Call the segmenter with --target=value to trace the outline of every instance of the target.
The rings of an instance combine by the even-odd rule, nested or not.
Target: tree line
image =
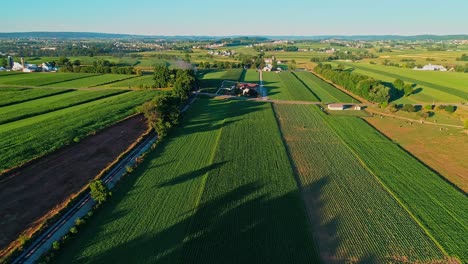
[[[57,70],[60,72],[89,73],[106,74],[133,74],[137,73],[137,74],[141,75],[141,71],[137,71],[131,66],[118,66],[114,63],[107,60],[101,60],[94,61],[92,65],[82,66],[80,60],[70,61],[67,57],[62,57],[56,62],[51,63],[61,67]]]
[[[381,103],[386,103],[390,100],[391,96],[391,91],[390,87],[385,86],[381,81],[359,74],[349,72],[342,69],[333,69],[330,64],[324,64],[320,63],[313,69],[316,73],[321,75],[325,78],[353,93],[362,97],[372,102]]]

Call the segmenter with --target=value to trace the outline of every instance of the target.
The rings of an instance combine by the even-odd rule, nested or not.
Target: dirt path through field
[[[0,177],[0,252],[4,249],[25,230],[37,227],[47,216],[52,214],[73,195],[79,191],[122,153],[126,150],[143,134],[147,131],[148,127],[143,116],[139,115],[127,119],[94,135],[87,138],[77,144],[63,148],[18,170]]]

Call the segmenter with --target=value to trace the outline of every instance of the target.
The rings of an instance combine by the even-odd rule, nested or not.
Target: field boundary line
[[[188,230],[189,232],[193,224],[194,219],[194,215],[198,209],[204,193],[205,189],[206,183],[211,172],[207,172],[203,177],[200,184],[199,189],[198,198],[197,196],[196,201],[193,208],[193,212],[190,216],[190,221],[185,232],[182,246],[182,250],[186,241],[191,238],[187,236]],[[226,119],[225,117],[221,123],[221,127],[215,140],[215,143],[213,147],[210,159],[208,163],[209,166],[213,164],[219,144],[222,132],[223,132],[224,126]]]
[[[312,70],[308,71],[313,74],[318,78],[329,84],[335,88],[343,92],[348,95],[353,99],[357,101],[357,103],[372,104],[374,104],[365,99],[359,96],[358,96],[351,92],[347,90],[343,87],[336,84],[329,80],[324,78],[320,75],[316,73]]]
[[[434,173],[440,178],[446,182],[466,196],[467,196],[467,193],[462,189],[454,183],[449,180],[436,170],[421,160],[403,147],[398,143],[397,143],[392,139],[386,135],[376,127],[374,126],[365,119],[364,118],[360,118],[370,126],[376,130],[379,134],[386,138],[394,144],[398,146],[401,150],[405,152],[419,162],[425,167],[429,170]]]
[[[291,72],[293,76],[305,86],[316,98],[317,99],[321,102],[323,102],[323,99],[318,96],[308,85],[293,72]],[[335,99],[337,99],[333,97],[335,96],[331,96],[327,91],[326,93]]]
[[[301,205],[304,215],[306,215],[308,223],[308,230],[310,234],[312,239],[315,252],[320,260],[322,260],[322,256],[321,256],[319,247],[318,246],[319,242],[316,238],[313,228],[313,222],[309,213],[306,207],[305,192],[305,188],[303,188],[297,167],[296,167],[288,145],[284,137],[283,132],[281,128],[282,127],[280,122],[279,117],[273,103],[269,103],[271,108],[275,119],[278,130],[279,135],[283,144],[282,144],[288,158],[289,163],[293,172],[294,178],[302,201]]]
[[[374,110],[370,110],[373,109],[368,107],[366,110],[372,113],[374,113],[378,115],[381,115],[389,117],[397,118],[403,120],[409,121],[417,123],[423,122],[422,124],[434,125],[445,126],[450,127],[463,129],[464,128],[463,126],[447,124],[440,123],[436,123],[429,121],[425,121],[408,118],[390,114],[388,113],[382,113],[378,111]]]
[[[408,214],[410,217],[423,231],[434,243],[441,251],[445,256],[449,256],[451,257],[438,241],[435,239],[429,231],[416,217],[407,207],[383,182],[365,163],[361,158],[344,140],[335,130],[326,119],[321,116],[321,117],[327,125],[352,154],[354,155],[361,164],[379,183],[383,190],[387,192]]]

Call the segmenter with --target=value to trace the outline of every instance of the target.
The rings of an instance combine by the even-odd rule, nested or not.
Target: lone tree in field
[[[100,204],[106,200],[111,194],[107,186],[103,184],[101,180],[95,180],[90,183],[91,194],[91,198],[99,204]]]

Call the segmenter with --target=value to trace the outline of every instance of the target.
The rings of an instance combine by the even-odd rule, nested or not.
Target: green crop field
[[[415,103],[430,103],[434,102],[453,103],[468,102],[468,74],[453,72],[418,71],[416,70],[399,68],[395,67],[360,63],[345,63],[346,66],[354,68],[355,72],[370,76],[384,81],[391,82],[398,78],[408,83],[412,83],[416,84],[416,93],[408,97],[395,101],[398,103],[404,103],[408,101]],[[423,88],[419,92],[418,88]]]
[[[82,91],[75,91],[52,96],[47,97],[26,102],[3,107],[0,107],[0,124],[3,124],[21,119],[38,115],[85,103],[89,102],[124,92],[123,90],[90,91],[80,90]]]
[[[268,91],[268,95],[269,99],[278,100],[305,101],[319,101],[308,88],[301,83],[291,72],[283,72],[279,73],[271,72],[263,72],[263,83],[265,87]]]
[[[36,99],[64,93],[71,92],[72,90],[53,89],[33,88],[35,89],[23,88],[0,88],[0,107],[11,105]]]
[[[443,259],[443,255],[436,245],[382,186],[379,182],[362,164],[324,120],[325,116],[316,106],[275,104],[274,108],[280,124],[281,130],[297,172],[312,225],[315,240],[323,260],[326,263],[330,261],[344,263],[350,262],[357,263],[387,263],[403,261],[415,262],[419,261],[426,262]]]
[[[155,83],[153,75],[144,75],[146,76],[142,76],[125,80],[116,82],[102,86],[105,87],[128,88],[151,88],[154,84]]]
[[[331,103],[332,102],[340,102],[344,103],[359,102],[359,101],[354,99],[350,96],[336,88],[309,72],[296,72],[292,74],[297,76],[316,96],[321,102]]]
[[[101,75],[93,76],[90,77],[57,83],[50,85],[46,85],[49,87],[54,87],[75,88],[83,88],[92,87],[109,84],[119,81],[138,77],[134,75],[110,74],[105,74]]]
[[[93,76],[97,74],[74,73],[22,73],[18,74],[11,75],[5,76],[0,77],[0,84],[3,85],[33,86],[47,86],[64,82],[72,80],[77,80]]]
[[[156,263],[317,263],[317,257],[307,223],[306,217],[282,141],[270,105],[250,102],[199,99],[170,138],[151,152],[144,162],[130,175],[123,180],[109,201],[64,249],[58,256],[58,263],[113,263],[117,262]]]
[[[155,91],[133,91],[86,103],[44,114],[0,125],[0,153],[0,171],[16,166],[35,158],[42,156],[70,143],[75,139],[80,139],[95,131],[99,130],[120,120],[129,115],[135,113],[135,107],[153,98],[159,92]]]
[[[208,70],[200,71],[198,77],[199,79],[200,91],[204,92],[215,93],[221,85],[224,80],[239,81],[243,73],[243,69],[231,69],[229,70]]]
[[[466,261],[468,257],[468,240],[467,236],[468,218],[468,201],[465,193],[456,189],[417,160],[375,130],[364,121],[357,118],[337,117],[328,121],[335,130],[370,169],[407,208],[414,216],[450,255],[455,256]]]

